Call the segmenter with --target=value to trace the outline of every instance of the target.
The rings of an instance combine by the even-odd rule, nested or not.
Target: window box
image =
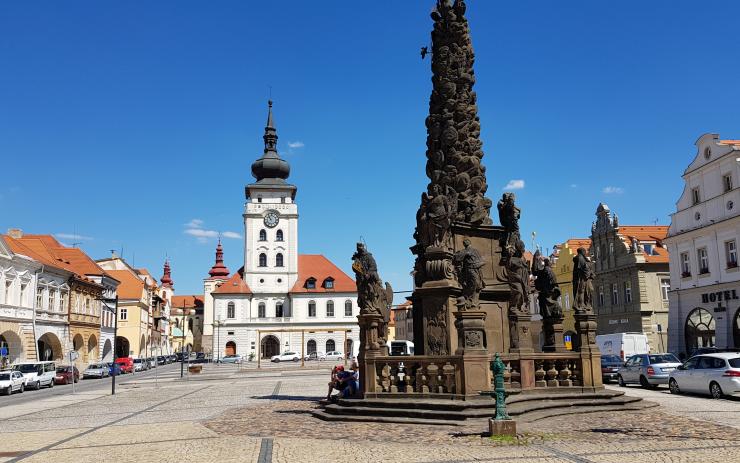
[[[708,268],[702,268],[699,273],[700,275],[709,274],[710,272]]]
[[[687,278],[691,277],[691,272],[684,271],[683,273],[682,271],[682,276],[683,278]]]

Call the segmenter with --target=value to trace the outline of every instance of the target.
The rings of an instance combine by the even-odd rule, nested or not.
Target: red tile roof
[[[204,295],[179,295],[177,296],[173,296],[171,306],[173,308],[180,308],[184,307],[188,308],[199,307],[203,307],[204,303]]]
[[[728,145],[740,145],[740,140],[721,140],[720,139],[719,144]]]
[[[592,244],[591,239],[587,238],[572,238],[566,241],[565,246],[573,253],[571,254],[576,254],[577,250],[582,247],[588,252],[588,251]]]
[[[298,278],[290,293],[314,293],[337,292],[357,292],[356,282],[346,274],[324,256],[322,255],[298,255]],[[306,289],[306,281],[310,278],[316,278],[316,289]],[[323,284],[327,278],[334,278],[333,289],[326,289]]]
[[[236,272],[226,281],[217,288],[212,294],[252,294],[251,290],[243,279],[244,267],[242,267]]]
[[[134,299],[138,300],[144,298],[144,282],[140,277],[128,270],[108,270],[109,275],[110,274],[116,279],[121,282],[117,289],[117,294],[120,299]]]
[[[669,257],[668,250],[664,248],[662,242],[666,237],[668,233],[668,226],[659,225],[657,226],[619,226],[618,233],[629,240],[626,244],[629,246],[632,239],[636,238],[641,242],[649,242],[653,241],[657,244],[653,248],[654,255],[645,254],[645,261],[651,263],[669,263]]]

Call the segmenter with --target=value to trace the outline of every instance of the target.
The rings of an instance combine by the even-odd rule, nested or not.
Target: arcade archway
[[[280,343],[276,336],[271,335],[267,335],[262,339],[260,348],[261,352],[261,357],[264,359],[269,359],[273,356],[280,354]]]

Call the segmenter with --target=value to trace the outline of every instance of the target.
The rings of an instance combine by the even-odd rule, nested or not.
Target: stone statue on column
[[[453,257],[453,261],[459,282],[462,288],[462,298],[461,302],[458,306],[460,310],[477,310],[479,307],[479,299],[480,293],[485,287],[482,269],[485,263],[479,251],[471,246],[470,240],[466,238],[463,242],[464,249],[456,252]]]
[[[357,243],[357,250],[352,257],[353,261],[352,267],[355,274],[358,293],[358,304],[360,308],[359,322],[361,329],[361,350],[369,350],[382,351],[387,354],[388,325],[390,318],[390,309],[393,298],[392,286],[386,282],[385,287],[378,273],[376,261],[363,243]]]
[[[586,250],[582,247],[577,250],[577,254],[573,259],[574,264],[572,277],[573,287],[573,292],[574,310],[577,312],[593,312],[593,285],[594,273],[593,264],[586,254]]]

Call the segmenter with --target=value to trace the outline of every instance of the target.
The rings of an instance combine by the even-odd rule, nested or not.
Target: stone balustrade
[[[450,397],[459,394],[461,387],[461,379],[462,359],[458,356],[382,356],[367,360],[373,364],[371,371],[375,371],[375,381],[368,381],[371,390],[366,392],[372,395],[395,394],[406,394],[446,396]]]
[[[529,362],[533,363],[534,389],[545,388],[553,388],[582,387],[584,383],[582,372],[583,366],[583,359],[577,351],[569,353],[535,353],[530,357],[511,355],[502,355],[502,360],[506,366],[504,381],[507,389],[522,389],[522,362]]]

